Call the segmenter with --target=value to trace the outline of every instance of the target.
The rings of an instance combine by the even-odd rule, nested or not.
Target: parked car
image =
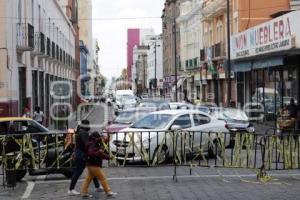
[[[219,108],[213,110],[210,114],[214,117],[225,122],[225,126],[231,134],[230,135],[230,145],[228,146],[233,147],[234,145],[234,134],[237,133],[253,133],[255,132],[255,128],[253,124],[250,121],[245,111],[239,109],[231,108],[223,108],[219,107]]]
[[[58,137],[57,137],[45,127],[37,122],[29,118],[12,117],[10,118],[0,118],[0,141],[0,155],[4,154],[14,153],[15,162],[18,162],[18,167],[16,170],[16,180],[21,180],[25,176],[28,170],[30,175],[42,175],[52,173],[61,173],[67,177],[71,177],[73,173],[72,162],[71,156],[73,152],[72,153],[72,148],[68,148],[64,149],[62,144],[59,148],[55,148],[55,144],[58,142],[64,143],[64,137],[63,133]],[[20,141],[23,141],[27,147],[32,146],[34,155],[29,152],[23,149],[21,153],[21,146]],[[46,169],[34,169],[32,165],[35,161],[41,162]],[[60,155],[59,160],[62,164],[59,169],[51,166],[57,159],[57,155]],[[27,144],[23,139],[23,136],[28,133],[32,134]],[[46,138],[48,144],[53,143],[52,148],[46,148],[44,144]],[[43,160],[37,160],[39,155],[44,155]],[[6,144],[4,147],[3,143],[4,138]]]
[[[144,108],[136,107],[138,108],[133,108],[127,109],[120,111],[117,117],[111,122],[109,122],[109,125],[105,128],[105,132],[110,133],[115,133],[121,130],[122,129],[129,127],[131,124],[145,116],[145,115],[155,111],[155,109],[151,108]]]
[[[192,104],[183,102],[170,102],[169,104],[171,109],[173,110],[180,109],[193,109],[196,107]]]
[[[170,110],[171,108],[168,101],[159,99],[144,99],[146,100],[142,100],[138,106],[138,107],[143,108],[155,108],[157,111],[162,110]]]
[[[226,128],[232,132],[244,132],[253,133],[255,130],[253,125],[250,121],[245,111],[241,110],[242,109],[228,108],[221,108],[220,106],[220,108],[213,110],[210,114],[214,117],[220,120],[224,120],[226,123]]]
[[[172,139],[171,135],[166,133],[169,131],[183,130],[188,132],[188,134],[194,134],[195,150],[197,145],[202,147],[208,151],[212,152],[216,155],[220,153],[221,149],[219,146],[218,152],[213,152],[216,148],[210,148],[210,141],[216,142],[217,138],[217,133],[228,132],[228,131],[225,127],[225,122],[214,118],[203,112],[195,110],[164,110],[151,113],[134,123],[128,128],[123,129],[113,136],[110,142],[110,147],[112,152],[115,153],[118,159],[129,161],[137,161],[144,160],[137,149],[144,147],[143,148],[149,153],[149,157],[152,161],[157,151],[157,162],[162,163],[167,161],[169,156],[174,154],[172,146]],[[134,145],[129,146],[130,141],[134,141]],[[162,148],[158,148],[162,142],[163,144]],[[126,157],[125,152],[130,152]],[[179,138],[178,144],[180,144],[180,140]],[[211,138],[209,141],[209,134]],[[200,132],[206,132],[203,134]],[[201,139],[201,145],[199,144]],[[206,133],[211,132],[210,134]]]

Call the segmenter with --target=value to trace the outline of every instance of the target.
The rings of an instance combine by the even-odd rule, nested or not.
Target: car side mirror
[[[171,128],[172,131],[174,131],[182,129],[179,125],[172,125]]]

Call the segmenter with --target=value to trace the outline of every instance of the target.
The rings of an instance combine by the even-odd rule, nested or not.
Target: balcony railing
[[[217,58],[226,56],[225,50],[225,46],[223,42],[220,42],[214,45],[214,58]]]
[[[35,44],[34,35],[35,37],[34,31],[34,27],[31,25],[27,23],[17,23],[17,50],[22,52],[25,51],[30,51],[34,50],[34,42]]]
[[[36,32],[34,35],[34,51],[32,53],[36,55],[44,55],[45,53],[45,38],[44,34],[40,32]]]

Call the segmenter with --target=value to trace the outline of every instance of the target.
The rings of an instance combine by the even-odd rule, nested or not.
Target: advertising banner
[[[237,59],[275,52],[278,52],[284,50],[288,50],[294,48],[300,48],[300,28],[299,23],[300,15],[300,11],[294,11],[269,21],[261,24],[238,34],[231,36],[231,55],[232,59]]]

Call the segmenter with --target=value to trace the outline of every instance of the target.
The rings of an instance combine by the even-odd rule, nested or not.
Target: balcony
[[[219,15],[222,13],[226,12],[226,0],[212,0],[208,1],[204,2],[202,8],[202,13],[204,17],[204,19],[208,19],[207,20]]]
[[[212,58],[222,58],[226,56],[225,46],[223,42],[220,42],[214,45],[214,57]]]
[[[36,32],[34,35],[34,49],[32,53],[34,55],[41,56],[39,57],[44,57],[45,55],[45,35],[41,32]]]
[[[198,59],[199,59],[198,57],[196,58],[190,59],[185,61],[186,66],[186,70],[192,70],[197,69],[199,68],[199,64]]]
[[[21,52],[28,51],[33,51],[34,49],[34,42],[35,44],[34,35],[35,37],[34,31],[34,27],[31,25],[27,23],[17,23],[17,51]]]
[[[200,60],[202,61],[213,60],[221,59],[225,57],[226,57],[225,44],[222,42],[218,42],[220,43],[217,43],[211,46],[206,48],[204,52],[206,52],[206,56],[204,60]]]

